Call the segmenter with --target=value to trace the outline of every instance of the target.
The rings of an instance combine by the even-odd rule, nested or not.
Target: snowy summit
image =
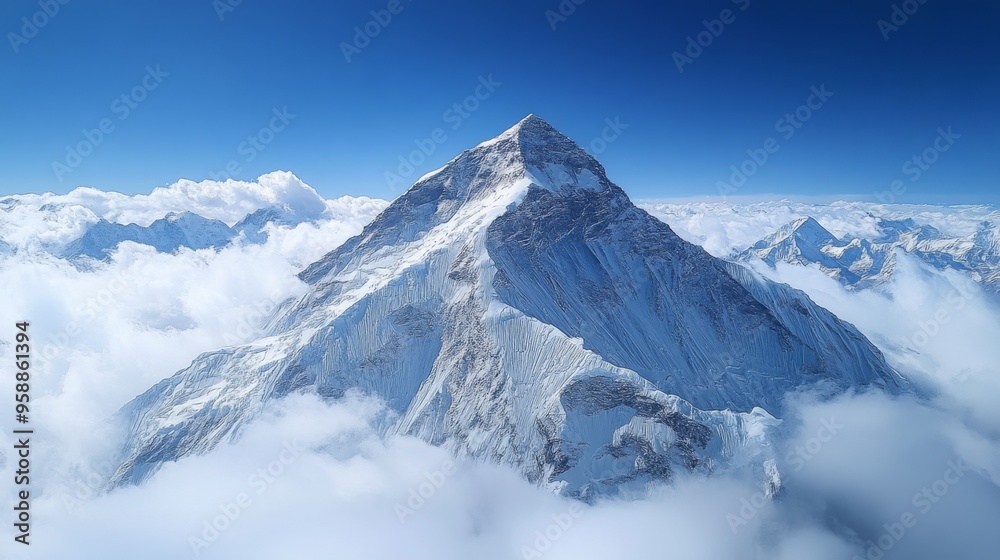
[[[530,115],[502,134],[458,155],[441,169],[419,180],[356,236],[305,269],[299,276],[311,286],[303,297],[283,304],[261,340],[208,353],[131,402],[119,414],[129,432],[112,486],[142,482],[165,462],[210,450],[220,442],[236,438],[267,402],[302,391],[333,399],[355,388],[381,397],[396,414],[384,431],[409,434],[450,449],[454,454],[513,465],[530,481],[585,500],[601,495],[641,495],[653,482],[670,480],[677,470],[709,473],[744,466],[759,474],[772,491],[781,481],[774,469],[767,435],[783,412],[782,395],[807,385],[833,392],[868,386],[897,394],[909,387],[865,337],[796,290],[764,280],[743,267],[714,258],[636,206],[606,175],[600,163],[538,116]]]

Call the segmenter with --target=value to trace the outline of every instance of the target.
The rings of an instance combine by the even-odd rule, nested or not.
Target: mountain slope
[[[514,465],[529,479],[581,498],[610,493],[641,493],[650,481],[669,480],[677,469],[708,472],[767,460],[766,436],[787,390],[820,383],[832,391],[871,385],[896,393],[908,386],[859,333],[787,286],[772,284],[681,240],[665,225],[634,206],[596,160],[541,119],[530,115],[505,133],[466,152],[419,181],[356,236],[302,272],[311,289],[270,322],[264,339],[202,355],[189,367],[135,399],[119,415],[130,431],[113,485],[142,482],[164,462],[207,450],[233,436],[269,402],[295,391],[311,391],[333,399],[354,388],[380,395],[398,416],[384,430],[412,434],[463,455]]]

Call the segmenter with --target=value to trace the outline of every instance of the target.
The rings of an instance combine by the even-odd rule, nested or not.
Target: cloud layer
[[[273,228],[265,245],[163,254],[133,243],[122,244],[109,262],[84,272],[45,254],[0,256],[0,326],[28,318],[37,354],[33,387],[35,428],[34,520],[31,553],[13,558],[310,558],[326,554],[342,558],[550,558],[659,557],[796,559],[994,558],[1000,539],[991,524],[1000,517],[1000,415],[997,411],[1000,316],[992,298],[962,274],[934,271],[906,257],[885,291],[848,292],[816,269],[787,266],[759,271],[799,288],[871,337],[895,366],[921,383],[927,396],[893,399],[877,394],[855,394],[824,401],[807,394],[788,395],[790,412],[775,443],[785,490],[778,500],[765,500],[759,482],[741,473],[711,477],[682,477],[643,500],[587,506],[546,493],[505,468],[457,461],[444,450],[408,437],[382,435],[377,427],[387,423],[386,407],[371,397],[355,394],[333,404],[302,394],[276,404],[237,443],[165,466],[147,485],[101,495],[98,487],[108,470],[107,417],[132,397],[181,368],[200,352],[250,339],[276,304],[305,290],[295,273],[361,229],[368,215],[350,205],[335,219],[326,214],[313,224]],[[748,213],[690,206],[669,215],[690,235],[723,252],[795,217],[795,208]],[[97,215],[139,220],[175,207],[174,194],[148,195],[162,205],[154,211],[113,196],[77,206]],[[991,210],[956,211],[929,207],[920,211],[958,231]],[[850,221],[860,209],[829,210],[828,226],[839,216],[846,234],[867,226]],[[193,193],[184,204],[209,206],[234,194]],[[245,194],[238,212],[269,200]],[[0,449],[6,454],[13,444],[7,431],[0,433]],[[11,484],[0,485],[0,499],[11,504]],[[13,466],[7,455],[0,477],[10,481]],[[1,385],[0,402],[11,402],[10,384]],[[1,524],[0,537],[11,543],[10,524]],[[900,216],[912,209],[888,208]]]
[[[265,207],[283,206],[293,211],[300,219],[311,220],[323,218],[339,220],[369,219],[386,206],[386,201],[364,197],[344,197],[326,201],[312,188],[290,172],[277,171],[260,176],[255,182],[229,180],[222,182],[208,180],[199,182],[183,179],[171,185],[154,189],[150,194],[129,195],[103,191],[90,187],[81,187],[60,195],[51,193],[11,195],[0,199],[0,239],[17,247],[61,245],[80,237],[88,226],[101,219],[116,223],[146,226],[169,213],[189,211],[207,218],[220,220],[231,226],[250,213]]]

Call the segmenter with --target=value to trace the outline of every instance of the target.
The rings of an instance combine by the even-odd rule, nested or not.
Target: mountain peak
[[[411,198],[436,198],[448,192],[465,201],[487,198],[493,200],[497,190],[511,187],[522,189],[530,185],[554,192],[562,192],[568,189],[581,188],[593,191],[603,191],[612,186],[603,167],[593,156],[542,118],[531,113],[499,135],[459,154],[442,167],[421,177],[394,204],[409,204]]]
[[[790,223],[791,229],[796,230],[802,229],[804,228],[808,230],[819,230],[826,231],[824,227],[816,220],[810,216],[805,216]]]
[[[823,248],[829,245],[840,245],[839,240],[816,220],[810,216],[804,216],[786,224],[773,233],[760,240],[741,254],[741,258],[746,259],[752,257],[760,258],[769,264],[774,265],[777,260],[784,260],[790,262],[797,262],[802,259],[814,262],[819,262],[834,266],[830,258],[823,253]]]
[[[498,139],[509,137],[514,139],[523,155],[541,155],[540,152],[555,152],[567,154],[582,153],[592,160],[594,159],[572,140],[563,134],[545,120],[533,114],[529,114],[512,127],[496,138]]]
[[[836,239],[834,235],[830,232],[811,216],[807,216],[790,223],[786,226],[788,235],[793,235],[798,239],[806,241],[816,245],[819,245]]]
[[[442,167],[423,176],[391,204],[357,236],[311,265],[299,275],[307,283],[317,282],[331,270],[344,265],[340,258],[416,240],[437,226],[452,221],[451,231],[480,228],[518,203],[533,189],[564,195],[603,193],[624,202],[623,206],[632,205],[625,193],[608,179],[602,165],[581,147],[540,117],[530,114],[499,135],[459,154]]]
[[[533,113],[529,113],[516,124],[514,128],[520,128],[526,125],[532,125],[536,124],[546,126],[552,128],[550,124],[542,118],[538,116]]]
[[[510,136],[519,136],[523,133],[532,134],[544,133],[562,136],[552,125],[542,118],[532,113],[524,117],[514,125],[499,135],[498,138]]]
[[[610,183],[601,164],[580,146],[536,114],[529,114],[513,126],[494,138],[480,144],[457,158],[452,163],[462,160],[463,156],[470,155],[477,161],[490,161],[500,157],[509,161],[522,175],[537,186],[552,191],[558,191],[565,187],[583,187],[595,190],[602,190]],[[486,151],[493,157],[482,157]]]

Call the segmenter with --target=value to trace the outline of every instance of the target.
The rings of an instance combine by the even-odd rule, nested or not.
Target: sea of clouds
[[[13,512],[7,505],[0,516],[0,558],[62,559],[297,558],[332,557],[349,559],[672,558],[780,560],[994,558],[1000,547],[1000,414],[996,406],[1000,391],[1000,316],[995,299],[962,274],[936,271],[905,257],[891,283],[876,291],[849,292],[814,268],[785,266],[757,271],[798,288],[870,337],[898,369],[920,383],[926,395],[895,398],[863,392],[822,401],[807,393],[788,395],[790,406],[778,448],[784,489],[778,500],[764,500],[759,482],[737,476],[682,477],[643,500],[585,505],[547,493],[500,466],[456,461],[441,449],[406,436],[383,436],[375,430],[388,412],[376,398],[354,394],[334,403],[300,394],[274,404],[236,443],[167,465],[145,485],[103,493],[100,485],[111,467],[107,418],[133,397],[182,368],[201,352],[251,339],[274,306],[305,291],[295,273],[360,230],[385,203],[368,199],[324,201],[289,173],[249,183],[179,183],[138,198],[81,188],[67,195],[30,195],[1,200],[0,237],[20,250],[0,256],[0,340],[12,340],[15,321],[30,320],[34,351],[48,354],[33,367],[32,546],[11,545]],[[98,218],[146,224],[171,211],[188,210],[232,224],[248,212],[275,204],[300,204],[316,214],[315,222],[271,229],[267,243],[164,255],[135,243],[123,243],[108,262],[84,271],[31,246],[32,234],[63,243]],[[799,216],[811,214],[837,233],[859,234],[875,223],[855,220],[868,212],[925,217],[942,230],[961,232],[994,211],[986,207],[800,206],[790,203],[757,208],[659,204],[645,206],[686,237],[718,255],[741,249]],[[12,481],[11,435],[0,431],[0,479]],[[14,503],[11,483],[0,484],[1,503]],[[2,383],[0,402],[12,402],[12,383]],[[3,346],[3,359],[9,364],[12,348]]]

